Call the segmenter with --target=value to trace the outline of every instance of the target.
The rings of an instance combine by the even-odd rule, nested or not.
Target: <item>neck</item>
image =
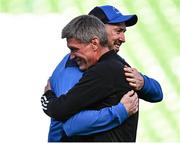
[[[101,56],[110,51],[108,47],[105,47],[101,48],[98,55],[99,55],[97,58],[97,60],[99,60]]]

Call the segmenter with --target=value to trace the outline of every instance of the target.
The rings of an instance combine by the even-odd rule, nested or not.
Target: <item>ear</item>
[[[91,41],[92,47],[95,52],[98,48],[100,43],[100,42],[98,37],[96,36],[95,35]]]

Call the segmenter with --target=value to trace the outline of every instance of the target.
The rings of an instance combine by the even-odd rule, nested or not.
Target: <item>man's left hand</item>
[[[125,66],[124,68],[126,79],[129,83],[129,85],[133,87],[136,91],[140,90],[144,85],[144,79],[142,75],[137,71],[137,69]]]

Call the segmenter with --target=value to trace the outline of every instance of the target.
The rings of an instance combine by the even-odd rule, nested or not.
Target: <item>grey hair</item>
[[[98,37],[102,46],[107,46],[108,41],[107,36],[107,35],[104,24],[97,18],[94,16],[86,15],[82,15],[73,19],[63,28],[62,33],[62,38],[68,38],[66,39],[74,38],[79,40],[84,43],[88,43],[96,36]]]

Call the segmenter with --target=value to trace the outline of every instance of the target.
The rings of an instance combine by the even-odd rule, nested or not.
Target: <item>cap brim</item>
[[[132,26],[136,24],[138,19],[136,15],[123,15],[123,16],[115,18],[107,23],[110,24],[116,24],[120,23],[125,22],[125,24],[128,28],[128,26]]]

